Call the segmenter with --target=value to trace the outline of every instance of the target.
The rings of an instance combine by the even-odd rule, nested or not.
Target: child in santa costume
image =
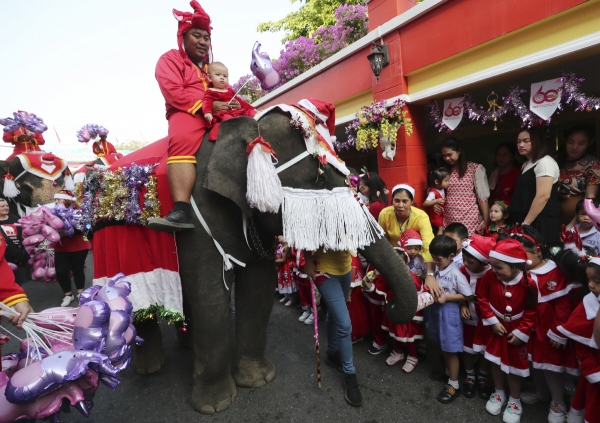
[[[463,333],[460,312],[460,303],[468,300],[474,294],[467,280],[456,265],[454,259],[457,249],[457,244],[454,239],[446,235],[437,235],[431,243],[429,250],[436,265],[435,278],[442,292],[431,307],[429,314],[429,338],[440,344],[444,359],[448,381],[438,395],[437,400],[444,404],[448,404],[452,402],[458,397],[460,392],[458,380],[459,366],[458,353],[463,352]]]
[[[347,305],[352,325],[352,342],[354,343],[359,341],[369,334],[371,327],[369,317],[369,303],[363,294],[362,287],[362,283],[365,273],[363,264],[358,254],[351,253],[352,257],[352,276],[350,288],[350,294],[347,300]]]
[[[372,355],[377,355],[383,352],[387,346],[388,336],[388,332],[382,328],[385,300],[385,296],[373,289],[372,291],[363,290],[363,294],[368,303],[368,320],[370,325],[370,329],[373,339],[371,346],[368,348],[367,352]],[[370,264],[367,270],[367,274],[375,275],[375,270]]]
[[[427,269],[423,258],[421,254],[423,247],[423,242],[419,233],[413,229],[408,229],[403,232],[398,243],[408,257],[408,266],[410,271],[423,281],[427,272]]]
[[[550,409],[548,419],[552,423],[563,423],[567,410],[564,398],[565,385],[563,373],[579,374],[574,348],[556,328],[565,323],[572,311],[572,304],[569,293],[572,288],[572,284],[558,267],[555,262],[549,259],[550,255],[539,232],[529,226],[523,226],[516,235],[516,239],[521,243],[527,252],[531,264],[525,266],[538,289],[537,311],[532,335],[529,340],[527,347],[532,368],[531,376],[535,384],[535,393],[523,392],[521,396],[522,403],[531,404],[551,397]]]
[[[519,242],[512,238],[498,241],[490,253],[490,264],[492,268],[478,284],[477,294],[480,316],[484,325],[492,328],[493,333],[488,340],[485,350],[485,358],[492,362],[492,372],[495,390],[486,404],[486,410],[493,415],[501,414],[503,406],[507,404],[502,420],[507,423],[519,423],[522,413],[522,407],[520,398],[522,378],[529,376],[529,369],[527,345],[535,323],[537,291],[536,284],[527,276],[525,265],[531,263],[525,250]],[[505,390],[505,377],[508,377],[509,399]]]
[[[279,293],[285,296],[279,301],[287,307],[291,306],[293,302],[293,293],[297,291],[296,279],[294,269],[295,263],[295,259],[292,255],[289,246],[283,241],[283,237],[280,236],[275,260],[278,270],[278,289]]]
[[[600,310],[600,257],[596,257],[591,260],[586,269],[588,284],[590,291],[572,313],[566,323],[556,328],[561,334],[575,341],[576,354],[580,365],[581,375],[569,412],[567,421],[571,423],[588,423],[597,422],[600,417],[600,351],[593,335],[594,331],[594,322]]]
[[[422,319],[423,320],[422,314],[419,310],[415,315],[411,322],[403,324],[396,324],[390,321],[384,311],[382,317],[382,328],[388,332],[390,337],[394,339],[394,343],[392,352],[386,360],[387,366],[393,366],[405,359],[405,348],[407,353],[406,360],[402,368],[402,372],[410,373],[415,369],[418,363],[416,339],[423,339]],[[370,292],[375,291],[384,297],[386,305],[393,298],[394,294],[390,286],[382,275],[375,271],[375,275],[363,280],[363,284],[365,291]],[[411,275],[418,293],[423,292],[422,281],[411,271]],[[402,248],[394,247],[405,262],[409,259]]]
[[[202,111],[206,120],[211,128],[209,136],[209,140],[216,141],[221,122],[239,116],[247,116],[252,117],[256,114],[256,110],[250,105],[237,96],[235,91],[229,85],[228,69],[225,65],[219,62],[213,62],[208,67],[208,78],[212,85],[205,92],[202,107]],[[213,114],[213,106],[215,101],[228,102],[234,98],[241,104],[241,109],[231,110],[224,110]]]
[[[33,312],[28,299],[22,287],[16,283],[14,275],[5,257],[6,248],[7,246],[4,238],[0,236],[0,301],[6,305],[15,309],[21,315],[8,318],[9,321],[20,329],[22,324],[29,313]]]
[[[471,300],[461,304],[461,315],[463,323],[463,361],[466,374],[466,378],[463,384],[463,394],[469,398],[475,397],[475,387],[478,386],[480,398],[489,399],[492,390],[488,374],[490,367],[490,362],[484,359],[483,355],[490,333],[489,327],[485,327],[480,317],[476,300]],[[489,255],[495,244],[494,239],[474,234],[472,238],[465,241],[463,245],[463,252],[464,266],[460,269],[467,279],[473,292],[477,292],[478,283],[491,268],[489,264]],[[475,361],[479,354],[479,365],[477,377],[475,371]]]
[[[423,204],[423,208],[429,208],[429,212],[428,212],[435,236],[443,234],[443,210],[445,202],[445,191],[448,187],[450,176],[446,168],[439,168],[429,173],[428,178],[429,187],[427,193],[427,197]],[[436,204],[441,209],[438,213],[435,209]]]

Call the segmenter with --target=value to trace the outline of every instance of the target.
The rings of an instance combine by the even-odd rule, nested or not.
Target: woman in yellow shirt
[[[399,184],[394,187],[392,191],[392,206],[387,207],[382,210],[379,216],[379,223],[385,232],[385,236],[393,247],[397,247],[399,239],[404,231],[408,229],[416,230],[421,236],[423,243],[423,249],[421,254],[427,267],[427,274],[425,282],[430,288],[434,296],[440,296],[439,287],[435,280],[434,274],[435,266],[432,258],[429,252],[429,245],[434,237],[430,220],[426,212],[413,206],[415,191],[410,185],[404,184]]]

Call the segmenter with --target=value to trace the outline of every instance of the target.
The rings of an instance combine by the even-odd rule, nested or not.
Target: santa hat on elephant
[[[210,17],[196,0],[192,0],[190,4],[194,11],[193,13],[189,12],[183,12],[173,9],[173,14],[178,22],[177,39],[179,50],[184,60],[189,60],[189,59],[183,47],[183,36],[185,32],[192,28],[199,28],[207,31],[210,35],[212,30]],[[207,63],[210,63],[212,56],[212,46],[207,59]]]
[[[308,99],[303,99],[298,102],[298,105],[308,111],[313,115],[320,120],[326,125],[330,135],[332,137],[332,141],[335,141],[335,106],[331,103],[312,98]]]

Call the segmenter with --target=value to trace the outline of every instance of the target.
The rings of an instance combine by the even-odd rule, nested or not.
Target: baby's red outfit
[[[256,114],[256,110],[251,105],[247,103],[239,97],[236,96],[236,92],[229,87],[226,92],[217,91],[212,89],[207,89],[204,95],[202,106],[202,111],[204,115],[210,112],[213,116],[213,119],[209,136],[209,140],[214,141],[216,140],[221,122],[235,117],[244,116],[252,117]],[[235,97],[242,107],[239,109],[234,109],[226,110],[213,114],[213,105],[214,101],[228,102]]]

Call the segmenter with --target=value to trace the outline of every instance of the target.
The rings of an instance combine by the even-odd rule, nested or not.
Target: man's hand
[[[442,294],[442,291],[434,276],[427,276],[425,280],[425,285],[429,288],[430,292],[434,298],[435,299],[439,298]]]
[[[25,320],[28,314],[34,311],[28,301],[25,301],[18,303],[11,308],[20,313],[20,315],[15,315],[8,318],[11,323],[19,329],[22,329],[22,324]]]

